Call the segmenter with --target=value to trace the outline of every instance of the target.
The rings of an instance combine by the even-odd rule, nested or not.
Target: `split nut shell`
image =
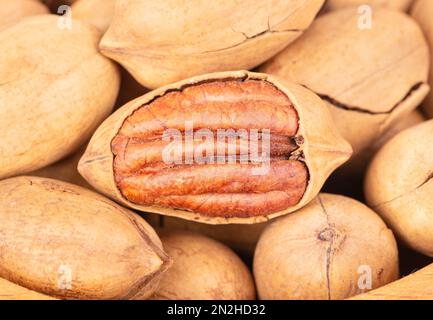
[[[330,173],[350,157],[352,148],[338,133],[325,105],[314,93],[297,85],[283,82],[271,76],[243,71],[211,74],[196,77],[155,90],[125,105],[108,118],[97,130],[79,164],[79,171],[93,187],[121,203],[141,211],[158,213],[212,224],[229,223],[256,223],[291,212],[303,206],[315,197]],[[168,162],[165,156],[174,153],[179,156],[176,161]],[[177,134],[167,140],[167,132]],[[257,152],[262,156],[256,157]]]

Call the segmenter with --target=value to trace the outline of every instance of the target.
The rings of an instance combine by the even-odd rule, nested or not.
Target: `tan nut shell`
[[[96,28],[79,21],[74,21],[72,30],[58,28],[58,17],[53,15],[44,15],[27,19],[0,33],[1,52],[0,59],[0,118],[1,124],[0,137],[0,178],[7,177],[33,171],[55,162],[78,149],[91,135],[98,125],[110,114],[116,98],[120,81],[117,67],[98,52],[97,45],[99,34]]]
[[[17,285],[4,279],[0,278],[0,301],[3,300],[55,300],[55,298],[50,297],[25,288]]]
[[[403,11],[407,11],[414,0],[328,0],[325,8],[332,10],[336,10],[347,7],[356,6],[367,5],[381,7]],[[431,0],[426,0],[429,1]]]
[[[310,91],[298,86],[268,75],[242,71],[209,74],[195,77],[170,85],[160,88],[132,101],[119,109],[100,126],[92,138],[85,153],[79,163],[78,169],[80,173],[94,188],[112,198],[118,202],[132,208],[142,211],[162,214],[212,224],[247,223],[245,224],[264,222],[272,218],[292,212],[305,205],[317,195],[326,180],[333,171],[351,156],[351,147],[338,133],[326,107],[320,99]],[[266,216],[246,218],[228,218],[203,216],[193,212],[156,207],[148,207],[134,204],[125,199],[116,186],[113,169],[113,155],[111,149],[111,141],[118,132],[126,117],[130,115],[138,108],[171,90],[178,89],[191,84],[220,79],[251,79],[264,80],[270,82],[289,97],[300,118],[298,133],[304,137],[305,142],[300,149],[304,152],[306,164],[309,170],[309,182],[306,190],[300,202],[295,206],[283,211]]]
[[[22,18],[30,16],[50,13],[47,7],[37,0],[0,0],[0,31],[1,31],[13,25],[21,20]]]
[[[165,232],[182,231],[186,231],[195,232],[216,240],[228,246],[243,257],[249,258],[253,257],[256,245],[261,234],[268,224],[269,223],[260,223],[248,225],[231,224],[229,225],[210,225],[167,216],[162,216],[154,214],[146,214],[146,220],[154,227]]]
[[[417,0],[413,6],[412,15],[419,24],[423,30],[428,42],[430,46],[430,78],[429,82],[431,87],[433,87],[433,1],[429,0]],[[424,109],[429,118],[433,118],[433,94],[431,91],[424,104]]]
[[[114,12],[114,8],[115,0],[78,0],[73,3],[72,8],[72,14],[74,19],[79,19],[90,23],[96,26],[100,30],[104,32],[107,30],[111,22]]]
[[[392,233],[377,214],[361,203],[346,197],[326,194],[321,194],[311,203],[297,212],[276,220],[267,227],[260,238],[254,258],[254,273],[259,299],[344,299],[363,292],[358,285],[363,271],[362,266],[370,268],[371,272],[372,287],[376,288],[398,279],[398,254],[396,242]]]
[[[155,88],[190,77],[206,73],[252,68],[267,60],[297,38],[308,27],[325,0],[276,0],[268,1],[246,0],[241,1],[177,0],[154,1],[136,0],[117,0],[113,21],[103,38],[100,46],[103,54],[119,62],[143,85],[150,88]]]
[[[164,247],[168,254],[172,257],[174,262],[171,268],[163,275],[158,289],[153,297],[154,299],[183,300],[251,300],[255,299],[255,289],[252,276],[246,265],[242,261],[231,249],[216,241],[198,234],[187,232],[171,232],[169,233],[163,233],[161,237]]]
[[[49,166],[29,173],[30,176],[34,176],[55,179],[74,184],[91,190],[91,187],[83,178],[79,173],[77,169],[78,163],[83,154],[85,150],[86,145],[79,149],[76,153]]]
[[[416,110],[408,114],[407,116],[400,118],[394,122],[390,128],[385,132],[373,143],[368,147],[353,157],[337,171],[342,177],[344,180],[346,175],[364,175],[370,162],[371,162],[376,153],[390,140],[399,133],[409,128],[426,121],[426,119],[422,113]]]
[[[161,275],[170,262],[163,250],[159,238],[150,226],[138,216],[95,193],[74,185],[50,179],[31,177],[19,177],[0,181],[0,188],[0,277],[31,290],[58,298],[75,299],[117,299],[144,298],[150,296],[155,290]]]
[[[433,119],[402,132],[386,144],[375,157],[368,170],[365,183],[365,193],[368,204],[378,212],[393,230],[399,238],[412,248],[428,256],[433,256],[433,174],[433,144]]]
[[[433,264],[432,264],[406,277],[382,287],[364,294],[353,297],[352,300],[433,300],[433,287],[432,283],[433,271]]]
[[[343,135],[352,145],[356,154],[378,138],[395,120],[407,114],[418,106],[429,92],[427,82],[429,63],[429,54],[428,47],[420,28],[411,18],[400,12],[381,9],[374,10],[372,30],[359,28],[359,15],[354,7],[325,14],[318,18],[301,38],[263,66],[260,71],[280,76],[305,86],[317,93],[327,101],[337,125]]]

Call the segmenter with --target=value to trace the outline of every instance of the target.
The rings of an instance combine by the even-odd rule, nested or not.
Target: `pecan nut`
[[[364,185],[367,204],[378,212],[404,244],[428,256],[433,257],[433,235],[431,231],[433,227],[433,202],[432,198],[433,188],[433,147],[431,143],[433,136],[433,119],[401,132],[384,145],[376,155],[368,168]]]
[[[23,287],[38,293],[62,299],[138,299],[150,297],[156,289],[161,276],[170,265],[171,261],[162,248],[162,244],[154,230],[140,217],[96,193],[71,184],[46,178],[28,177],[18,177],[0,181],[0,277],[18,286],[14,290],[18,296],[30,294],[18,288]]]
[[[279,76],[304,86],[315,92],[326,102],[341,133],[351,143],[355,154],[366,148],[376,140],[394,123],[415,109],[423,100],[430,90],[427,83],[429,67],[429,49],[420,27],[408,16],[396,11],[376,8],[373,16],[366,15],[361,17],[355,8],[348,8],[323,15],[316,20],[303,36],[261,67],[259,71]]]
[[[63,29],[58,25],[59,19],[53,15],[41,15],[28,18],[0,33],[1,52],[0,59],[0,118],[2,122],[0,133],[0,178],[10,177],[30,172],[47,166],[73,153],[88,139],[97,127],[112,111],[120,85],[120,75],[117,66],[99,53],[97,45],[101,34],[92,26],[80,21],[74,21],[72,29]]]
[[[100,46],[102,53],[123,65],[143,86],[153,89],[193,76],[214,72],[233,70],[250,69],[266,61],[300,36],[311,23],[323,4],[325,0],[284,0],[262,1],[253,0],[233,1],[211,1],[203,0],[195,1],[173,0],[167,1],[117,0],[112,23],[102,39]]]
[[[92,186],[124,204],[140,210],[160,213],[213,223],[244,222],[257,222],[295,210],[313,198],[331,172],[350,157],[351,148],[341,137],[335,128],[326,108],[318,97],[304,88],[291,84],[284,84],[272,77],[262,74],[240,71],[212,74],[193,78],[156,90],[124,106],[101,125],[93,137],[79,165],[79,171]],[[180,133],[167,140],[166,132]]]

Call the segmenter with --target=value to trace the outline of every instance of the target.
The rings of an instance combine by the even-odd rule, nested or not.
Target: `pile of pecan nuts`
[[[208,299],[212,300],[295,299],[433,299],[433,287],[429,278],[433,252],[433,126],[433,42],[433,0],[274,0],[270,1],[144,0],[78,0],[72,1],[0,0],[0,299]]]

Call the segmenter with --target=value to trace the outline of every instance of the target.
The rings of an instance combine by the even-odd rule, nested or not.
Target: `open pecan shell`
[[[320,98],[310,91],[300,86],[282,81],[272,76],[244,71],[236,71],[204,75],[188,79],[153,91],[127,104],[118,110],[99,127],[79,163],[79,172],[93,187],[124,205],[141,211],[157,213],[212,224],[243,223],[256,223],[289,213],[305,205],[318,193],[327,177],[351,156],[351,147],[339,134],[326,107]],[[270,129],[270,170],[262,174],[252,173],[258,165],[237,163],[242,148],[237,142],[234,155],[227,151],[234,145],[222,144],[226,156],[235,156],[236,164],[207,162],[203,165],[187,163],[177,166],[169,166],[161,160],[162,144],[161,129],[181,129],[182,121],[191,121],[200,129],[207,129],[213,132],[218,128],[239,130]],[[220,147],[217,141],[216,148]]]

